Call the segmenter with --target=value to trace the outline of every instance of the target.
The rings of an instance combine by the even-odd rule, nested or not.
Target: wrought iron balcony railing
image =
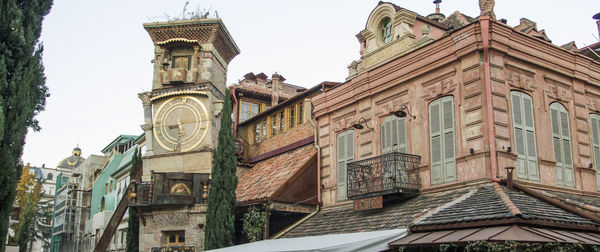
[[[347,197],[350,199],[357,199],[399,193],[411,193],[418,192],[419,188],[419,177],[418,168],[420,161],[420,156],[397,152],[393,152],[379,156],[353,162],[347,164]]]

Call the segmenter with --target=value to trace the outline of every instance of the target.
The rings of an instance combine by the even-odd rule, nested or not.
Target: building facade
[[[421,242],[419,238],[432,233],[437,237],[466,228],[486,228],[500,224],[498,219],[516,226],[513,231],[509,226],[494,234],[507,231],[505,240],[520,240],[513,234],[534,226],[540,227],[540,232],[557,233],[567,230],[577,235],[597,237],[600,218],[600,185],[598,136],[600,63],[580,53],[551,44],[543,31],[538,31],[535,23],[525,19],[515,28],[494,19],[493,1],[483,1],[481,16],[473,19],[457,12],[446,18],[438,12],[428,18],[390,3],[381,1],[371,13],[364,30],[357,35],[361,48],[361,58],[350,64],[347,81],[315,96],[312,100],[318,131],[318,145],[321,151],[319,169],[323,209],[282,236],[290,237],[409,228],[415,235],[389,245],[393,247],[410,246],[428,246],[445,243],[461,243],[457,240],[434,239]],[[533,233],[520,241],[540,242]],[[487,210],[489,203],[500,208]],[[481,209],[474,216],[469,209]],[[594,244],[594,238],[580,243]],[[573,242],[557,239],[552,241]],[[545,215],[537,211],[554,214]]]
[[[136,152],[139,151],[139,141],[142,136],[128,135],[120,135],[102,150],[105,156],[105,161],[101,170],[94,172],[89,199],[89,217],[85,220],[81,251],[94,251],[96,245],[103,234],[118,204],[130,182],[129,171],[132,166],[132,161]],[[126,235],[128,219],[128,214],[125,214],[118,224],[117,231],[112,237],[106,251],[124,251],[126,247],[125,239]]]

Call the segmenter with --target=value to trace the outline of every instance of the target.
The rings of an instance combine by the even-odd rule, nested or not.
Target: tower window
[[[190,69],[190,66],[191,56],[173,56],[172,60],[173,68],[179,68]]]

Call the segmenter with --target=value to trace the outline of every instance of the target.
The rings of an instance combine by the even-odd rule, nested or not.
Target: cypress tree
[[[205,250],[221,248],[233,245],[235,233],[235,227],[234,229],[236,198],[235,192],[237,185],[236,169],[237,163],[233,139],[232,122],[231,114],[232,112],[231,103],[229,95],[225,95],[224,107],[222,113],[220,129],[218,136],[218,144],[213,156],[211,175],[211,182],[208,196],[208,210],[206,218],[205,237]]]
[[[129,210],[128,227],[126,241],[126,252],[135,252],[139,251],[139,220],[135,208],[129,206]],[[141,165],[142,161],[141,157],[141,153],[137,153],[139,149],[136,149],[134,153],[134,157],[132,161],[132,166],[130,170],[130,178],[133,178],[137,170],[138,169],[142,169]]]
[[[29,127],[35,130],[39,130],[38,122],[34,118],[39,111],[43,110],[48,92],[46,87],[41,56],[44,48],[38,43],[43,17],[49,12],[53,0],[0,0],[0,204],[0,252],[5,251],[9,215],[11,211],[16,192],[15,188],[19,179],[22,165],[20,161],[26,134]]]

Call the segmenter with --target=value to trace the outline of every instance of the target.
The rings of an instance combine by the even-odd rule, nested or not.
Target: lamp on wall
[[[409,110],[407,106],[405,105],[403,105],[400,109],[392,113],[397,117],[401,118],[405,118],[407,115],[407,114],[411,116],[413,118],[411,119],[416,119],[416,116],[412,115]]]
[[[353,128],[358,129],[359,129],[359,130],[364,128],[361,122],[361,121],[364,122],[365,125],[368,129],[373,130],[373,128],[369,127],[367,122],[366,119],[361,117],[358,121],[358,122],[352,125]]]

